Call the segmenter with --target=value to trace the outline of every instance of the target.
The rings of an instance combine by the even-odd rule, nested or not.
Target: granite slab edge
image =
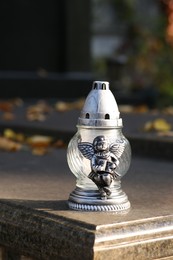
[[[84,225],[84,223],[78,223],[73,220],[69,220],[61,216],[54,216],[46,212],[36,210],[7,201],[0,201],[0,245],[11,249],[26,256],[32,257],[35,259],[45,260],[54,259],[93,259],[93,248],[95,233],[95,227],[90,225]]]
[[[173,256],[173,215],[161,216],[153,218],[142,219],[112,224],[100,225],[95,225],[61,216],[56,214],[56,216],[47,212],[33,209],[10,202],[6,201],[0,201],[0,206],[1,210],[0,217],[0,245],[7,247],[29,256],[44,260],[53,259],[106,259],[127,259],[128,255],[128,260],[135,259],[153,259]]]

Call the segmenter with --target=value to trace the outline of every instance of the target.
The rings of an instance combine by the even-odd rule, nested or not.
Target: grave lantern
[[[85,103],[79,117],[77,125],[77,132],[69,143],[67,151],[67,159],[69,167],[74,175],[76,176],[76,188],[70,193],[68,203],[70,208],[75,210],[90,211],[113,211],[117,212],[129,210],[130,206],[130,203],[126,194],[121,188],[121,178],[127,173],[131,160],[131,149],[128,141],[122,132],[123,125],[119,110],[114,96],[109,88],[109,82],[103,81],[94,81],[92,88],[86,99]]]

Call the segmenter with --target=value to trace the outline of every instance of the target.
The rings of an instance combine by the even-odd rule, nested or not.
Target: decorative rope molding
[[[69,201],[68,203],[70,208],[76,210],[83,211],[81,210],[90,211],[117,211],[128,210],[130,207],[130,203],[128,202],[122,204],[116,205],[94,205],[84,204],[80,204]]]

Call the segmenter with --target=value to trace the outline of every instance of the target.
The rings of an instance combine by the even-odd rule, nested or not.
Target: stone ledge
[[[79,222],[60,216],[53,217],[52,215],[18,205],[8,202],[0,202],[1,211],[0,220],[0,244],[23,254],[43,260],[52,259],[92,259],[93,254],[94,234],[95,226],[84,224],[81,225]]]
[[[68,169],[66,161],[66,150],[62,149],[53,152],[42,157],[37,157],[27,153],[1,153],[0,162],[0,245],[8,249],[16,255],[22,255],[41,260],[72,259],[116,259],[121,260],[166,258],[170,259],[173,255],[173,217],[172,213],[173,183],[173,165],[171,161],[167,161],[134,157],[129,171],[122,181],[122,187],[128,196],[132,206],[132,208],[128,214],[116,214],[113,212],[82,212],[70,210],[67,205],[67,200],[70,193],[74,187],[74,178]]]
[[[157,133],[151,132],[150,134],[140,130],[144,126],[147,121],[153,120],[158,117],[158,118],[162,117],[166,120],[173,125],[173,117],[169,115],[164,115],[160,114],[154,115],[147,113],[143,114],[135,113],[129,114],[122,114],[124,126],[122,130],[124,134],[130,142],[132,149],[133,154],[155,158],[172,160],[173,156],[173,142],[172,137],[165,137],[157,136]],[[36,100],[31,102],[27,101],[24,107],[20,107],[16,109],[16,119],[10,122],[0,119],[0,132],[2,133],[6,128],[10,128],[17,132],[22,132],[29,135],[35,134],[50,135],[54,137],[63,139],[67,144],[77,130],[76,126],[80,111],[78,110],[73,110],[62,113],[62,112],[53,111],[47,118],[44,122],[39,122],[35,121],[31,122],[26,119],[26,110],[29,105],[35,104]]]
[[[143,156],[150,158],[155,158],[165,160],[172,160],[173,156],[173,139],[171,138],[159,138],[153,135],[129,135],[131,136],[127,136],[127,137],[131,144],[133,153],[138,155]]]
[[[56,214],[56,216],[45,211],[36,210],[29,208],[7,201],[0,201],[1,210],[0,221],[0,244],[9,248],[15,252],[41,260],[56,259],[119,259],[126,260],[128,254],[128,260],[135,259],[147,259],[153,259],[167,257],[173,254],[173,215],[136,220],[118,222],[113,224],[97,225],[87,223],[83,221],[76,220]]]

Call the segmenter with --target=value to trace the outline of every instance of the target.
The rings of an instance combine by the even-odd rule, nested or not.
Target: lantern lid
[[[105,81],[94,81],[93,84],[92,88],[85,101],[85,103],[79,117],[78,122],[78,126],[99,127],[107,128],[108,127],[112,128],[113,127],[122,127],[122,120],[120,117],[120,113],[114,96],[110,90],[109,87],[109,82]]]

